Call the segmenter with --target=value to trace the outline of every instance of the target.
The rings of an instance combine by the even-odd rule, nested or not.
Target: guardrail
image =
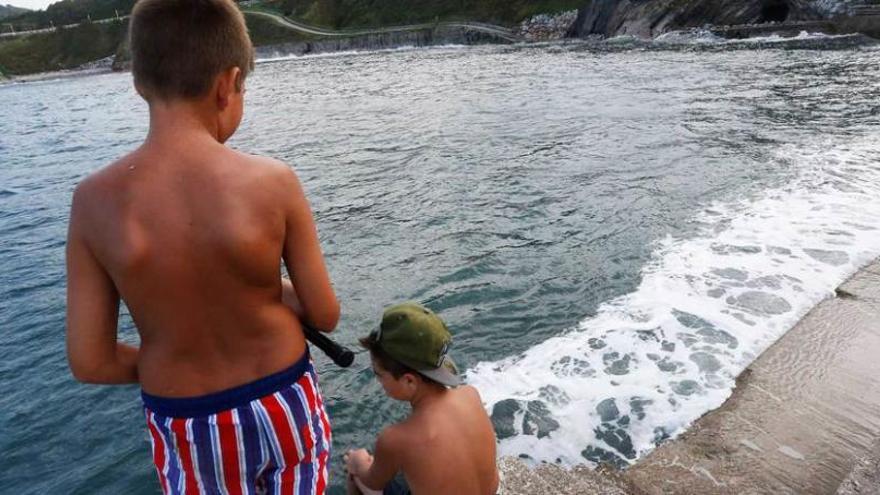
[[[85,23],[105,24],[115,22],[120,22],[130,17],[130,15],[125,15],[97,20],[86,20],[79,23],[75,23],[59,26],[53,26],[48,28],[20,31],[15,31],[0,33],[0,38],[6,38],[26,36],[43,33],[54,32],[61,29],[67,29],[76,27]],[[12,27],[9,23],[5,25]]]

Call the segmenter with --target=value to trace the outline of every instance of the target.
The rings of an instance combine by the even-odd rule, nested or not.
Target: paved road
[[[475,22],[447,22],[427,23],[371,29],[353,30],[333,30],[309,25],[277,14],[259,10],[244,9],[245,13],[269,18],[278,24],[300,32],[321,36],[334,37],[346,37],[396,32],[439,28],[437,27],[457,28],[489,34],[513,42],[522,40],[510,30],[500,26]]]
[[[427,29],[440,27],[457,28],[489,34],[513,42],[522,40],[510,30],[500,26],[475,22],[449,22],[429,23],[373,29],[353,30],[333,30],[309,25],[277,14],[259,10],[244,8],[244,12],[251,15],[266,17],[278,24],[300,32],[319,36],[334,37],[345,37]],[[59,27],[41,29],[25,31],[0,33],[0,38],[17,37],[56,31]],[[109,23],[128,18],[128,15],[94,21],[94,23]],[[69,24],[61,28],[70,28],[79,24]]]
[[[8,38],[32,35],[35,34],[53,32],[59,29],[74,28],[82,23],[73,23],[68,25],[32,30],[12,32],[6,32],[0,33],[0,38]],[[127,19],[129,15],[115,17],[92,21],[92,23],[98,23],[102,24],[120,21]],[[9,30],[9,25],[0,22],[0,29],[4,26]]]

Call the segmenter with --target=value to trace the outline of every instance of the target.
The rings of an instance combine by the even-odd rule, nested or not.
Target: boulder
[[[666,32],[715,25],[731,25],[773,23],[816,20],[824,18],[830,12],[809,0],[595,0],[590,0],[578,12],[578,16],[568,35],[576,37],[587,37],[593,35],[609,37],[627,35],[650,38]]]

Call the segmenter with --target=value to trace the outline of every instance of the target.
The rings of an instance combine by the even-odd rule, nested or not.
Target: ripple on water
[[[552,48],[496,47],[299,59],[262,65],[249,80],[248,115],[231,144],[243,150],[275,156],[294,165],[310,197],[334,283],[346,309],[337,338],[348,345],[372,325],[383,306],[406,298],[427,301],[448,319],[456,337],[453,353],[479,387],[502,437],[500,452],[542,461],[628,463],[682,429],[696,416],[724,400],[736,373],[877,246],[876,145],[876,124],[863,114],[876,100],[877,65],[871,53],[761,51],[767,63],[754,64],[755,52],[663,48],[662,56],[620,45],[569,44]],[[156,491],[136,389],[78,386],[70,380],[63,356],[64,286],[48,283],[63,274],[63,239],[71,189],[84,175],[124,153],[146,132],[146,108],[131,88],[128,73],[0,88],[9,110],[0,123],[0,177],[1,289],[17,295],[0,300],[4,340],[0,346],[0,385],[0,410],[15,411],[16,422],[0,439],[12,492],[152,493]],[[383,397],[360,356],[361,372],[341,372],[316,355],[334,426],[334,444],[344,448],[371,445],[377,430],[406,412]],[[48,386],[54,391],[53,402],[28,392]],[[337,462],[331,475],[337,493],[344,478]],[[801,248],[846,253],[846,261],[838,255],[810,255]],[[78,123],[66,118],[70,105],[80,109]],[[43,281],[22,268],[52,274]]]

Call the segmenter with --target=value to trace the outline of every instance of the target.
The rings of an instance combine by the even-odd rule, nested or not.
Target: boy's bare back
[[[279,268],[282,257],[295,275],[294,283],[304,308],[313,310],[312,317],[321,321],[322,297],[336,304],[322,260],[309,205],[293,172],[284,163],[234,152],[206,133],[153,135],[141,148],[83,181],[74,195],[69,245],[71,297],[89,298],[106,307],[112,307],[114,291],[126,302],[142,339],[137,358],[137,376],[145,392],[166,397],[196,396],[237,386],[286,368],[303,354],[306,345],[296,315],[283,304]],[[81,322],[111,327],[115,335],[115,311],[106,322]],[[74,313],[71,326],[79,321]]]
[[[417,409],[404,421],[385,429],[377,439],[376,456],[391,454],[399,464],[413,493],[420,495],[463,494],[483,495],[496,492],[499,480],[497,476],[495,438],[493,427],[483,407],[477,390],[469,385],[441,392],[434,401]]]
[[[304,322],[329,333],[337,324],[340,309],[325,266],[310,209],[294,172],[277,161],[245,155],[223,146],[242,121],[246,78],[254,67],[254,53],[242,12],[232,0],[137,0],[128,23],[133,83],[149,107],[149,132],[142,147],[85,179],[74,192],[67,243],[67,354],[72,374],[80,381],[100,384],[139,383],[157,478],[164,493],[175,495],[203,492],[255,492],[292,493],[296,487],[310,486],[310,493],[323,494],[327,486],[331,426],[302,331]],[[119,301],[126,302],[141,338],[139,347],[117,340]],[[276,446],[271,451],[243,447],[258,444]],[[292,280],[281,279],[282,259]]]

